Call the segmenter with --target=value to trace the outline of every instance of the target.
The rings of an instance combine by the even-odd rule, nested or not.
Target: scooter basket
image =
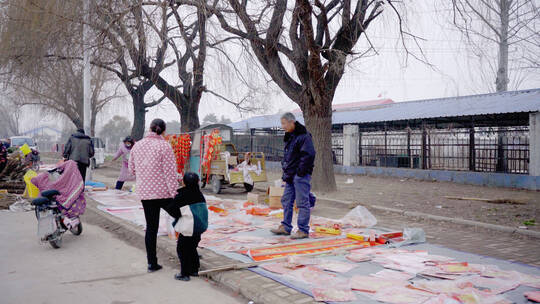
[[[39,211],[38,227],[38,236],[42,239],[54,233],[56,230],[55,216],[51,210],[47,210],[43,211]]]

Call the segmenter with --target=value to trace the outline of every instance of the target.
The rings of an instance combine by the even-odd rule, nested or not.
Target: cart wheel
[[[222,182],[218,175],[212,175],[211,179],[212,191],[213,193],[218,194],[221,192],[221,188]]]
[[[244,183],[244,187],[246,191],[247,192],[251,192],[253,189],[254,187],[255,186],[247,183]]]

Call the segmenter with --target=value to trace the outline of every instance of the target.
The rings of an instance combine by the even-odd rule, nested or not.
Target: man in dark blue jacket
[[[283,174],[282,179],[285,183],[284,193],[281,200],[284,212],[284,219],[279,227],[271,230],[272,233],[280,235],[290,235],[293,228],[291,224],[295,199],[298,210],[298,231],[290,238],[297,239],[309,238],[310,205],[309,196],[311,187],[310,183],[314,165],[315,153],[311,135],[302,124],[298,123],[292,113],[285,113],[281,118],[282,127],[286,132],[284,139],[285,142],[284,155],[282,162],[282,168]]]

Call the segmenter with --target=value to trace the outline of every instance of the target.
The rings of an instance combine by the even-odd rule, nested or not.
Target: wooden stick
[[[499,204],[516,204],[520,205],[525,204],[527,203],[519,201],[508,199],[488,199],[482,198],[464,197],[444,196],[444,198],[448,199],[459,200],[478,201],[490,203]]]

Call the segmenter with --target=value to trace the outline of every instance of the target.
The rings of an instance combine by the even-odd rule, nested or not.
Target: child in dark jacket
[[[176,205],[180,208],[181,216],[177,222],[173,223],[176,231],[180,233],[178,238],[177,247],[177,252],[181,266],[181,272],[175,275],[175,279],[185,281],[189,281],[191,276],[198,276],[200,265],[199,256],[197,250],[203,232],[205,232],[208,226],[208,212],[205,199],[199,187],[199,177],[196,173],[187,172],[183,179],[184,187],[179,189],[177,194],[174,200]]]

